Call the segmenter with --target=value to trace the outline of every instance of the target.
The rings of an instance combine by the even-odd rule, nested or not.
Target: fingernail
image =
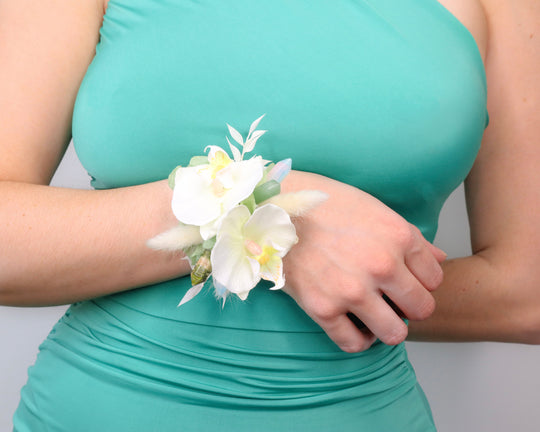
[[[443,255],[443,259],[446,259],[448,256],[448,254],[443,250],[439,248],[437,248],[442,255]]]

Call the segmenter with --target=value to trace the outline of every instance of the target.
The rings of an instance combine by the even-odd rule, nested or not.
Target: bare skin
[[[177,257],[151,251],[145,245],[145,240],[174,225],[175,221],[170,211],[171,192],[165,182],[108,191],[87,191],[52,188],[47,186],[69,141],[72,111],[77,89],[93,56],[104,11],[102,2],[94,0],[72,1],[55,0],[46,4],[29,1],[6,1],[0,3],[0,63],[0,91],[3,96],[0,100],[0,147],[2,156],[0,163],[0,226],[2,245],[0,256],[0,303],[10,305],[40,305],[61,304],[98,296],[186,274],[189,270],[185,261]]]
[[[540,267],[537,262],[540,239],[538,220],[540,212],[540,172],[540,149],[538,142],[540,131],[540,84],[538,78],[540,67],[540,44],[538,31],[540,27],[540,2],[533,0],[512,1],[494,0],[482,0],[488,37],[475,35],[484,53],[488,84],[488,107],[490,119],[478,158],[466,182],[467,201],[471,228],[473,256],[444,262],[444,283],[436,293],[437,311],[428,321],[411,323],[411,332],[414,338],[422,340],[439,340],[466,341],[485,340],[540,344]]]
[[[371,196],[353,187],[309,173],[297,173],[283,184],[285,189],[317,188],[326,191],[330,198],[325,204],[313,210],[301,220],[295,222],[300,241],[285,258],[286,290],[297,302],[327,333],[343,350],[350,352],[360,351],[369,347],[377,337],[387,344],[401,343],[407,335],[407,327],[403,321],[381,297],[385,293],[404,313],[408,318],[420,320],[429,317],[436,306],[431,292],[438,287],[442,280],[443,274],[439,264],[445,257],[444,253],[425,240],[417,229],[396,213]],[[346,315],[351,312],[364,322],[372,332],[360,331]]]
[[[76,92],[93,54],[105,5],[102,0],[55,0],[46,4],[20,0],[0,2],[0,95],[0,118],[9,120],[0,127],[0,193],[3,198],[0,204],[0,304],[35,305],[69,303],[184,275],[189,271],[185,262],[167,254],[150,251],[144,244],[148,238],[174,225],[169,206],[170,194],[164,182],[108,191],[69,191],[46,187],[69,141],[71,117]],[[384,292],[412,319],[425,319],[433,312],[434,302],[431,292],[443,279],[439,263],[445,257],[421,237],[416,229],[375,199],[349,186],[313,174],[295,173],[288,178],[286,189],[317,188],[330,192],[331,200],[297,225],[302,242],[289,253],[286,265],[288,282],[287,291],[322,327],[341,348],[347,351],[358,351],[368,348],[376,336],[390,345],[404,341],[408,330],[381,298]],[[538,180],[527,168],[531,161],[503,161],[484,149],[469,180],[471,197],[483,205],[471,205],[478,254],[455,263],[444,264],[445,289],[438,302],[442,314],[435,313],[431,326],[412,326],[417,337],[428,338],[438,334],[451,339],[453,321],[461,314],[450,306],[459,293],[471,292],[477,278],[485,285],[483,301],[499,308],[503,306],[489,288],[497,280],[497,292],[506,292],[520,279],[532,284],[538,277],[524,278],[525,264],[518,266],[521,272],[502,280],[499,268],[491,264],[505,262],[510,236],[513,254],[520,251],[533,259],[539,233],[525,235],[515,227],[534,200],[532,190],[537,190]],[[442,2],[469,28],[485,58],[496,87],[505,79],[519,80],[518,70],[509,76],[499,72],[503,65],[490,59],[491,31],[489,20],[499,19],[511,0],[485,0],[488,19],[479,2],[460,0]],[[504,153],[512,141],[529,149],[529,158],[539,157],[532,147],[533,126],[499,125],[498,138],[486,138],[486,146]],[[352,225],[356,236],[364,236],[365,244],[380,248],[375,255],[353,249],[354,239],[343,234],[343,227]],[[336,253],[329,239],[341,235],[342,255],[330,273],[321,264]],[[490,109],[492,125],[510,109],[527,117],[525,108],[501,106],[492,98],[498,109]],[[521,175],[519,200],[513,187],[506,185],[505,169],[518,171]],[[456,301],[470,314],[485,309],[476,298],[471,304],[465,294]],[[367,323],[374,334],[360,332],[345,315],[351,311]],[[492,338],[486,329],[492,323],[482,313],[475,330],[480,337]],[[325,284],[312,281],[337,280],[343,289],[330,295],[325,290]],[[516,223],[503,234],[483,227],[497,228],[509,218]],[[506,205],[513,205],[511,214],[480,211],[486,208],[507,209]],[[332,202],[347,203],[347,212],[332,212]],[[318,274],[305,272],[305,267],[293,264],[309,260]],[[345,214],[361,214],[367,217],[348,221]],[[523,129],[517,140],[510,126]],[[523,225],[533,226],[533,212]],[[521,2],[532,9],[534,0]],[[507,331],[509,341],[513,336],[513,328]],[[502,48],[501,56],[513,56]],[[535,66],[526,63],[525,71]],[[511,235],[517,230],[517,239]]]

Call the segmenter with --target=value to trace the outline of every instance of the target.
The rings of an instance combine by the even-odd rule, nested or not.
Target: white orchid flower
[[[235,293],[244,301],[251,290],[263,279],[274,283],[273,289],[281,289],[285,284],[282,259],[297,241],[296,230],[290,218],[300,216],[327,199],[327,195],[319,191],[301,191],[285,194],[280,194],[280,183],[291,170],[291,159],[286,159],[265,168],[269,162],[257,156],[245,161],[244,156],[254,150],[255,144],[266,131],[256,129],[264,114],[253,122],[245,139],[234,127],[227,125],[234,144],[227,138],[232,158],[219,146],[208,146],[208,156],[193,156],[188,167],[178,167],[169,176],[169,186],[173,188],[172,211],[181,224],[151,239],[147,243],[152,249],[173,251],[182,250],[192,265],[191,281],[193,286],[186,292],[179,306],[193,299],[202,289],[211,276],[216,294],[224,303],[228,293]]]
[[[281,289],[285,283],[282,259],[297,241],[296,231],[288,214],[281,208],[272,204],[266,204],[255,209],[252,216],[247,207],[241,205],[234,208],[222,219],[216,242],[211,254],[212,272],[213,279],[218,286],[224,286],[228,291],[237,294],[243,301],[248,295],[250,290],[254,288],[261,279],[272,281],[274,285],[273,289]]]
[[[175,174],[175,184],[172,201],[172,209],[176,218],[184,224],[200,226],[202,239],[207,239],[215,235],[222,216],[239,203],[250,196],[256,186],[263,176],[264,162],[260,156],[254,157],[248,160],[233,161],[221,147],[211,145],[208,157],[208,163],[191,167],[179,167]]]

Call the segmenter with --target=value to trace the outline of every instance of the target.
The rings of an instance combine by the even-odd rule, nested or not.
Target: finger
[[[365,351],[375,342],[376,336],[369,331],[362,331],[356,327],[352,321],[344,314],[340,314],[332,319],[319,322],[317,322],[325,332],[343,351],[351,353]]]
[[[356,316],[374,335],[387,345],[396,345],[404,341],[408,332],[407,326],[404,322],[392,308],[383,298],[382,295],[378,295],[377,293],[373,293],[373,297],[369,298],[361,305],[351,305],[350,312]],[[427,292],[424,288],[423,291]]]
[[[360,320],[357,316],[350,312],[346,315],[355,325],[358,328],[363,332],[371,332],[367,327],[364,322]],[[399,317],[406,318],[404,312],[384,293],[383,298]]]
[[[435,308],[435,300],[433,296],[404,265],[394,281],[394,282],[383,285],[381,288],[385,294],[395,305],[402,314],[407,318],[413,320],[423,320],[431,316]]]
[[[440,263],[444,262],[447,258],[448,256],[444,251],[433,244],[426,240],[426,243],[428,248],[438,262]]]
[[[420,242],[405,253],[404,261],[407,268],[426,289],[431,291],[436,289],[442,282],[443,278],[443,272],[437,257],[432,253],[436,247],[427,242],[422,238],[418,240]]]
[[[419,239],[422,247],[426,247],[439,263],[445,261],[448,256],[444,251],[433,244],[426,239],[418,227],[410,223],[409,226],[412,230],[413,237]]]

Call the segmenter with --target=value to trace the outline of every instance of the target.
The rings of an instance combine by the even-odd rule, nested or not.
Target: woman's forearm
[[[435,341],[493,341],[536,344],[540,343],[540,316],[538,312],[540,304],[540,278],[539,271],[516,256],[515,261],[523,261],[519,265],[509,256],[497,258],[497,254],[481,253],[472,256],[449,260],[443,263],[444,282],[434,294],[437,306],[433,315],[425,321],[410,321],[410,340]]]
[[[189,264],[177,255],[153,251],[146,246],[146,240],[176,224],[170,208],[171,192],[166,181],[138,186],[104,191],[91,191],[59,188],[12,182],[0,182],[0,240],[0,304],[11,305],[41,305],[64,304],[108,294],[187,274],[189,270]]]
[[[11,182],[0,183],[0,234],[2,241],[0,252],[0,304],[15,305],[43,305],[69,303],[141,286],[187,274],[190,270],[188,263],[177,254],[152,251],[146,244],[148,239],[172,227],[177,223],[170,208],[171,192],[166,181],[138,186],[104,191],[85,191]],[[367,348],[374,340],[372,335],[359,331],[347,317],[347,313],[353,313],[367,324],[376,336],[391,344],[399,343],[405,338],[407,330],[402,321],[382,299],[381,290],[388,295],[409,318],[422,319],[431,313],[433,300],[429,292],[440,283],[442,272],[437,261],[442,260],[440,251],[430,245],[415,228],[376,199],[352,187],[315,174],[292,172],[283,185],[284,192],[302,189],[320,189],[328,194],[329,200],[296,223],[300,240],[286,260],[287,291],[299,304],[338,344],[348,351],[358,351]]]

